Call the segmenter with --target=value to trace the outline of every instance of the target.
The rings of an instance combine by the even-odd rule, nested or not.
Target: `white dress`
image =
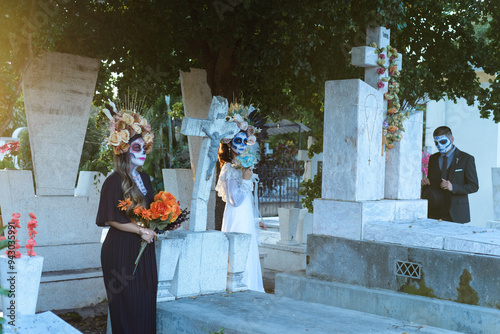
[[[252,235],[246,267],[243,276],[242,283],[248,286],[249,289],[264,292],[258,246],[258,228],[254,218],[253,196],[252,193],[253,184],[251,180],[246,180],[242,179],[242,171],[238,169],[233,168],[230,163],[225,163],[221,171],[216,187],[218,194],[226,204],[224,214],[222,228],[222,232],[232,232],[247,233]]]

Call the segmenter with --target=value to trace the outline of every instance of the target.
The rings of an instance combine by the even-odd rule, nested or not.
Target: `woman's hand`
[[[252,169],[248,168],[244,169],[243,168],[243,173],[242,178],[246,180],[250,180],[253,174],[253,173]]]
[[[140,229],[141,238],[146,241],[147,241],[148,244],[152,242],[153,240],[157,235],[153,230],[146,228],[141,228],[140,226],[139,231]]]

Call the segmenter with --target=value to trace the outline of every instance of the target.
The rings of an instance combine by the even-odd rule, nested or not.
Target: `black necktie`
[[[445,154],[443,157],[443,161],[441,171],[441,178],[447,180],[447,157]]]

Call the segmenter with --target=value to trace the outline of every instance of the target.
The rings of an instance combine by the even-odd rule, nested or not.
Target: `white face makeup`
[[[439,151],[439,152],[443,154],[448,152],[452,147],[452,141],[447,136],[443,135],[439,136],[434,137],[434,142]]]
[[[142,137],[137,138],[137,139],[130,143],[130,147],[129,151],[131,159],[131,164],[135,165],[136,166],[143,166],[145,161],[146,155],[145,143]]]
[[[247,147],[247,135],[243,132],[239,132],[233,139],[231,143],[231,149],[238,155],[243,153]]]

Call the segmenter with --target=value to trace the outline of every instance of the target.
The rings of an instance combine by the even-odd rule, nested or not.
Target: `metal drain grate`
[[[421,277],[421,264],[405,261],[397,261],[396,264],[396,275],[416,279],[420,279]]]

